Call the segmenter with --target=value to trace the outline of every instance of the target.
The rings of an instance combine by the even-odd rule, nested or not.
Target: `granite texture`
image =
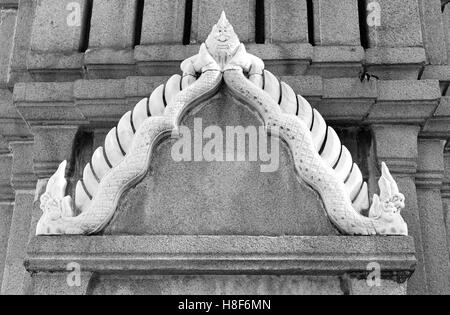
[[[13,44],[13,39],[14,31],[17,15],[17,10],[10,9],[8,10],[0,9],[0,43],[2,43],[0,47],[0,89],[2,86],[6,86],[8,79],[10,67],[10,61]]]
[[[273,43],[283,42],[298,43],[308,43],[308,26],[307,7],[306,0],[270,0],[265,2],[266,20],[266,42]],[[290,23],[284,23],[287,19]]]
[[[42,0],[37,2],[31,38],[31,50],[38,52],[77,52],[80,47],[82,27],[86,0],[77,0],[80,10],[80,15],[79,24],[69,25],[68,20],[71,11],[67,10],[67,6],[75,1],[69,0]]]
[[[134,37],[136,9],[137,7],[136,0],[96,0],[93,5],[91,25],[91,30],[89,40],[89,47],[92,49],[110,47],[108,48],[123,49],[131,48],[134,43]]]
[[[343,0],[339,1],[317,0],[313,0],[314,16],[314,32],[315,36],[314,40],[316,45],[325,46],[361,46],[359,24],[358,5],[357,0]]]
[[[124,234],[145,235],[234,235],[332,235],[337,233],[327,217],[319,196],[304,184],[300,184],[293,169],[293,163],[290,152],[285,144],[280,144],[279,169],[273,173],[260,173],[261,160],[248,162],[249,146],[246,147],[247,162],[174,162],[171,156],[171,150],[175,140],[166,140],[158,149],[151,166],[151,170],[144,180],[124,196],[115,217],[105,230],[104,234],[120,235]],[[185,123],[193,133],[194,118],[202,117],[203,128],[218,124],[224,131],[227,126],[261,126],[261,122],[251,112],[228,96],[224,95],[206,103],[201,111],[186,118]],[[303,210],[299,211],[300,204]]]
[[[153,0],[151,1],[145,1],[144,7],[142,28],[141,45],[168,44],[182,44],[183,39],[185,16],[185,0],[179,0],[170,1],[160,0]]]
[[[381,8],[381,26],[377,26],[369,27],[369,47],[423,47],[423,40],[419,6],[419,0],[377,0]],[[367,4],[373,1],[371,0],[366,0]]]

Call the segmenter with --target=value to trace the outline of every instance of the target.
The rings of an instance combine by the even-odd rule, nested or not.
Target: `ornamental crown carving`
[[[46,191],[41,198],[41,207],[43,214],[37,226],[37,235],[83,234],[87,235],[101,232],[108,224],[116,211],[120,198],[128,188],[143,178],[147,172],[150,159],[161,137],[178,129],[180,121],[189,108],[214,96],[222,85],[226,85],[234,96],[241,100],[261,116],[268,133],[275,129],[279,130],[277,135],[287,143],[292,153],[298,177],[316,190],[321,198],[330,220],[345,235],[408,235],[407,226],[400,213],[405,208],[405,200],[387,166],[382,162],[382,175],[379,182],[380,195],[375,195],[370,203],[367,186],[358,167],[354,162],[348,150],[341,142],[333,128],[329,127],[321,115],[302,96],[298,95],[285,83],[280,81],[265,68],[262,60],[248,53],[223,13],[218,23],[213,28],[205,44],[201,45],[199,54],[184,61],[181,66],[183,76],[175,75],[153,92],[150,97],[139,102],[133,110],[125,114],[114,129],[107,135],[104,146],[95,151],[91,161],[84,170],[83,179],[78,182],[74,199],[66,194],[67,181],[64,177],[67,162],[63,162],[56,173],[49,180]]]

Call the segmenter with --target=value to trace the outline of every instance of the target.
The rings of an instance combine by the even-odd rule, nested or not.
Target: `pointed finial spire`
[[[218,22],[218,25],[223,26],[229,25],[230,24],[226,16],[226,15],[225,11],[222,11],[221,16]]]

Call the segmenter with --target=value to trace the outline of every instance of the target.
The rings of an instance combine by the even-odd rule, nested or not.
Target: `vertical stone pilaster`
[[[93,3],[90,34],[89,39],[89,49],[85,55],[85,64],[87,68],[89,78],[94,79],[99,79],[122,78],[135,74],[135,64],[133,50],[135,42],[135,26],[137,15],[137,0],[95,0]]]
[[[419,0],[419,6],[422,23],[423,37],[427,58],[430,64],[435,65],[442,65],[447,63],[447,50],[443,19],[442,9],[440,0]]]
[[[270,43],[308,43],[308,26],[307,5],[306,0],[270,0],[265,3],[266,19],[265,17],[266,25],[266,41]],[[289,20],[289,24],[285,22]]]
[[[36,1],[22,0],[18,0],[18,12],[14,35],[14,42],[10,62],[10,71],[8,79],[8,86],[11,87],[17,82],[22,81],[31,81],[27,66],[27,56],[30,49],[31,36],[33,27],[33,20],[36,5]]]
[[[91,24],[91,29],[89,41],[89,47],[92,49],[110,48],[117,49],[129,49],[133,47],[134,41],[134,35],[136,11],[137,5],[135,0],[95,0],[93,6]]]
[[[0,47],[0,88],[5,86],[8,79],[9,72],[10,66],[10,60],[13,43],[14,28],[15,28],[17,14],[17,10],[0,8],[0,43],[3,43]]]
[[[360,46],[361,43],[360,38],[359,24],[358,5],[357,0],[344,0],[340,1],[318,0],[313,0],[314,12],[314,25],[315,41],[316,45],[325,46]]]
[[[443,155],[444,145],[442,140],[426,139],[419,139],[419,157],[418,170],[416,181],[422,233],[422,238],[425,261],[426,278],[430,294],[437,295],[449,294],[450,290],[449,276],[450,272],[449,256],[447,244],[447,235],[445,225],[441,193],[444,171],[444,164]]]
[[[444,211],[444,216],[446,224],[447,236],[447,243],[449,251],[450,256],[450,143],[448,142],[445,148],[444,153],[444,180],[442,190],[443,205]]]
[[[369,70],[384,80],[396,80],[407,79],[416,80],[426,60],[422,30],[421,18],[418,0],[365,0],[367,11],[367,27],[368,29],[367,40],[369,48],[366,52],[366,63]],[[425,1],[427,6],[429,1]]]
[[[375,143],[375,151],[377,159],[377,168],[383,160],[388,166],[391,172],[396,180],[400,190],[406,196],[406,207],[402,214],[408,225],[410,235],[414,237],[416,246],[416,255],[418,263],[414,274],[408,283],[408,294],[424,294],[428,293],[428,289],[426,285],[426,278],[424,262],[424,251],[422,245],[422,232],[420,222],[419,208],[415,183],[415,177],[417,170],[418,147],[417,140],[420,127],[412,125],[372,125]]]
[[[32,30],[30,45],[30,51],[27,58],[27,67],[32,73],[35,78],[47,80],[67,80],[68,76],[75,78],[81,78],[82,72],[83,54],[80,53],[83,43],[83,32],[85,27],[85,23],[87,0],[44,0],[37,1]]]
[[[328,78],[340,78],[357,77],[361,71],[364,58],[364,49],[362,49],[359,23],[358,0],[344,0],[340,1],[318,0],[312,0],[314,22],[313,31],[315,48],[311,66],[308,71],[308,74],[317,75]]]
[[[23,262],[26,256],[26,250],[29,239],[30,231],[30,226],[33,203],[35,199],[34,195],[36,183],[36,178],[33,172],[33,160],[32,162],[33,141],[14,141],[9,144],[13,153],[12,176],[12,184],[15,191],[15,201],[11,225],[3,278],[1,293],[8,295],[20,295],[25,293],[28,289],[31,279],[24,267]]]
[[[6,257],[7,247],[12,216],[14,203],[14,192],[11,186],[11,177],[12,155],[8,148],[6,141],[0,140],[0,288],[2,282],[4,266]]]
[[[186,0],[174,0],[170,1],[162,0],[146,0],[144,6],[144,7],[141,42],[141,45],[166,44],[182,44],[184,31],[185,9]]]

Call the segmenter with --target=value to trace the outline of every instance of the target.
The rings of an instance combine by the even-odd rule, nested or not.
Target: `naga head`
[[[239,39],[232,26],[226,17],[225,12],[222,12],[221,18],[217,24],[213,28],[211,33],[208,37],[205,43],[208,51],[211,55],[222,68],[229,62],[236,53],[241,43]]]
[[[380,196],[375,195],[373,201],[369,214],[370,218],[378,219],[384,222],[387,226],[391,226],[391,230],[387,232],[393,235],[399,234],[408,235],[408,229],[406,224],[401,215],[401,211],[405,208],[405,196],[400,192],[397,184],[385,163],[382,163],[382,175],[379,182],[380,190]],[[387,231],[379,231],[384,235]]]

